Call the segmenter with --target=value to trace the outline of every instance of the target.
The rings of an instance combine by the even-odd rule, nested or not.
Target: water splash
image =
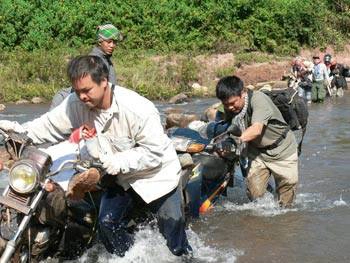
[[[101,262],[114,263],[151,263],[155,262],[160,263],[177,263],[186,262],[183,258],[174,256],[167,248],[165,240],[158,230],[150,227],[151,226],[146,226],[138,231],[135,236],[135,244],[126,253],[124,257],[109,254],[105,249],[102,244],[98,244],[93,247],[84,253],[84,255],[77,260],[73,261],[66,261],[66,262],[103,263]],[[243,252],[233,249],[229,251],[213,247],[206,245],[202,239],[193,231],[190,228],[187,232],[188,239],[193,249],[193,258],[189,262],[198,263],[206,262],[211,263],[232,263],[236,261],[237,257],[243,254]],[[54,261],[45,261],[48,263],[52,263]]]
[[[279,207],[278,203],[275,201],[274,197],[271,193],[267,193],[262,197],[253,202],[250,202],[242,204],[237,204],[227,200],[222,203],[222,207],[217,209],[222,210],[220,209],[227,211],[247,211],[253,215],[258,216],[268,217],[275,216],[287,213],[291,211],[295,211],[298,209],[296,208],[289,209],[283,208],[283,209]]]
[[[337,206],[347,206],[348,204],[343,200],[342,195],[341,193],[340,198],[340,199],[333,202],[334,205]]]
[[[226,211],[235,212],[239,212],[243,211],[247,212],[252,215],[256,216],[267,217],[271,217],[285,214],[289,212],[304,211],[308,211],[313,212],[331,209],[338,206],[347,206],[348,204],[343,200],[341,195],[339,200],[334,201],[327,198],[327,196],[323,193],[298,193],[296,199],[295,204],[293,208],[280,208],[275,198],[271,193],[267,193],[262,197],[253,202],[249,202],[246,198],[245,204],[241,202],[242,198],[237,202],[231,198],[236,195],[230,194],[229,198],[221,199],[221,202],[219,202],[215,209],[220,212]]]

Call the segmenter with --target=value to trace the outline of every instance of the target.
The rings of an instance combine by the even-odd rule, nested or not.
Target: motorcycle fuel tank
[[[204,179],[211,180],[217,180],[228,172],[228,164],[221,158],[217,156],[209,154],[204,153],[200,153],[192,156],[193,159],[195,163],[201,163],[202,167],[202,175]]]

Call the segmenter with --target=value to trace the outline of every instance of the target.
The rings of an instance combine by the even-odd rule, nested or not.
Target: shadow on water
[[[341,262],[350,262],[349,244],[350,240],[350,182],[349,178],[350,148],[350,98],[348,93],[342,98],[328,101],[321,105],[311,105],[309,126],[304,142],[302,155],[300,159],[300,182],[297,195],[296,206],[292,209],[281,209],[276,206],[272,195],[268,194],[256,202],[248,204],[243,189],[230,189],[228,197],[220,199],[217,205],[211,213],[191,223],[188,232],[189,239],[195,251],[195,262]],[[138,232],[135,244],[124,258],[110,256],[99,246],[95,246],[76,262],[181,262],[181,260],[172,256],[165,246],[165,242],[158,231],[146,227]],[[15,119],[21,122],[39,115],[47,110],[47,106],[29,106],[11,106],[0,114],[0,119]],[[201,113],[206,107],[218,101],[214,99],[200,99],[189,103],[175,106],[184,109],[189,113]],[[172,105],[156,103],[161,113]]]

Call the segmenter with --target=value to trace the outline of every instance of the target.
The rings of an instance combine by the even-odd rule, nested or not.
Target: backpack
[[[272,101],[277,107],[280,111],[284,119],[289,126],[290,129],[294,131],[298,130],[302,130],[302,135],[301,140],[298,145],[298,155],[302,154],[301,153],[302,142],[306,131],[306,127],[308,122],[308,116],[309,116],[307,104],[303,98],[298,96],[298,91],[291,88],[288,88],[280,90],[260,90],[265,94],[270,97]]]
[[[343,76],[335,75],[332,80],[331,83],[331,87],[336,87],[337,89],[340,88],[347,89],[347,84],[346,80]]]

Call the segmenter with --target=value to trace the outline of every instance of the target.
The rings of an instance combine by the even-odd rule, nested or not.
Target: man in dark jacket
[[[98,43],[92,50],[89,54],[95,56],[100,57],[106,65],[108,69],[109,74],[108,79],[112,84],[116,84],[117,79],[115,70],[111,59],[113,52],[117,45],[117,41],[121,40],[121,36],[120,32],[114,25],[110,24],[106,24],[97,27],[96,38],[97,36]],[[55,94],[53,98],[50,107],[50,111],[57,106],[72,92],[73,92],[72,87],[67,87],[69,88],[64,88],[60,90]]]
[[[121,39],[121,35],[119,31],[116,27],[111,24],[106,24],[98,27],[97,32],[98,45],[93,48],[89,55],[97,56],[101,58],[106,65],[108,69],[109,74],[108,79],[112,84],[116,84],[116,73],[111,59],[113,52],[117,45],[117,41]]]

